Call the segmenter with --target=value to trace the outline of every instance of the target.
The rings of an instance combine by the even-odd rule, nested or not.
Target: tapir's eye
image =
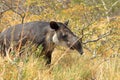
[[[68,35],[63,35],[62,38],[64,41],[68,41]]]
[[[61,37],[66,38],[67,38],[68,35],[64,35]]]

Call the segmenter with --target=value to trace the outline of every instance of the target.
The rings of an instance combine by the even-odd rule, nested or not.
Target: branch
[[[84,23],[82,26],[81,34],[83,36],[81,38],[85,37],[84,36],[84,30],[86,29],[97,21],[98,20],[94,20],[94,21],[90,23],[89,23],[86,27]]]
[[[0,11],[0,14],[2,14],[10,10],[10,8],[3,11]]]
[[[92,42],[96,42],[107,36],[111,33],[112,29],[111,30],[101,35],[96,39],[94,40],[89,40],[82,43],[84,44],[91,43]]]
[[[104,0],[101,0],[102,3],[104,8],[106,11],[105,10],[106,17],[109,23],[110,19],[108,15],[108,8],[107,8],[105,3]]]
[[[10,10],[12,8],[8,7],[8,9],[2,10],[0,11],[0,15],[1,15]],[[3,5],[4,3],[3,2],[5,1],[2,1]],[[0,16],[0,18],[1,18],[1,17]]]
[[[119,2],[120,2],[120,0],[118,0],[112,4],[112,6],[108,9],[104,1],[105,0],[101,0],[102,3],[104,8],[106,11],[105,10],[106,17],[109,23],[110,19],[108,15],[115,5]]]
[[[25,13],[23,10],[23,15],[15,10],[14,10],[12,6],[9,6],[8,3],[7,5],[5,1],[2,1],[2,3],[4,3],[9,9],[10,10],[14,11],[13,12],[17,14],[22,18],[22,22],[20,23],[24,23]],[[19,6],[18,8],[21,10],[21,8]]]
[[[0,20],[2,18],[4,13],[10,10],[10,8],[3,11],[0,11]]]
[[[120,2],[120,0],[119,0],[115,2],[114,2],[110,8],[107,13],[111,13],[110,12],[115,5],[119,2]]]
[[[11,9],[14,13],[18,14],[22,19],[22,23],[21,21],[22,25],[24,23],[25,13],[22,15],[22,14],[18,12],[13,9]]]

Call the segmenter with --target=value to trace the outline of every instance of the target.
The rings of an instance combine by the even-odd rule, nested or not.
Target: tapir
[[[0,33],[0,46],[2,53],[1,51],[1,55],[3,52],[5,57],[6,55],[6,54],[5,50],[9,48],[12,41],[13,42],[14,42],[18,44],[19,46],[20,42],[22,46],[25,45],[26,42],[29,41],[36,45],[37,46],[42,45],[43,48],[40,54],[40,55],[44,55],[47,61],[45,62],[48,64],[52,63],[51,62],[51,56],[53,51],[55,47],[59,45],[60,46],[67,47],[73,50],[77,50],[82,56],[83,52],[83,51],[81,39],[74,34],[69,28],[68,25],[69,21],[64,22],[62,23],[63,22],[52,21],[48,22],[44,21],[32,21],[34,22],[30,22],[16,25],[8,28]],[[16,44],[15,46],[17,46]]]

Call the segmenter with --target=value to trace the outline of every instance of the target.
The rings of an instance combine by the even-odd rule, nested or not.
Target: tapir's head
[[[80,39],[75,35],[73,33],[68,27],[68,21],[67,21],[64,23],[52,21],[50,22],[50,26],[55,32],[52,38],[52,41],[57,45],[66,46],[70,48],[71,49],[75,49],[76,50],[81,54],[83,54],[82,43],[81,39]]]

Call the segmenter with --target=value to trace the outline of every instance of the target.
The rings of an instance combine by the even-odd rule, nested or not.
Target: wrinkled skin
[[[32,42],[34,44],[38,46],[41,45],[43,46],[43,49],[40,55],[40,56],[44,55],[47,61],[47,64],[50,64],[51,62],[51,56],[53,51],[55,47],[55,46],[59,45],[61,46],[65,46],[73,50],[73,49],[77,50],[82,56],[83,52],[82,45],[80,39],[75,35],[73,33],[68,27],[68,21],[64,23],[58,22],[53,21],[49,22],[33,21],[35,22],[31,22],[23,24],[19,24],[12,27],[7,28],[6,30],[0,33],[0,43],[2,55],[6,56],[5,50],[9,48],[10,47],[10,43],[13,41],[17,43],[18,44],[14,46],[18,47],[16,46],[19,45],[20,39],[22,42],[21,46],[25,45],[25,44],[28,40]]]

